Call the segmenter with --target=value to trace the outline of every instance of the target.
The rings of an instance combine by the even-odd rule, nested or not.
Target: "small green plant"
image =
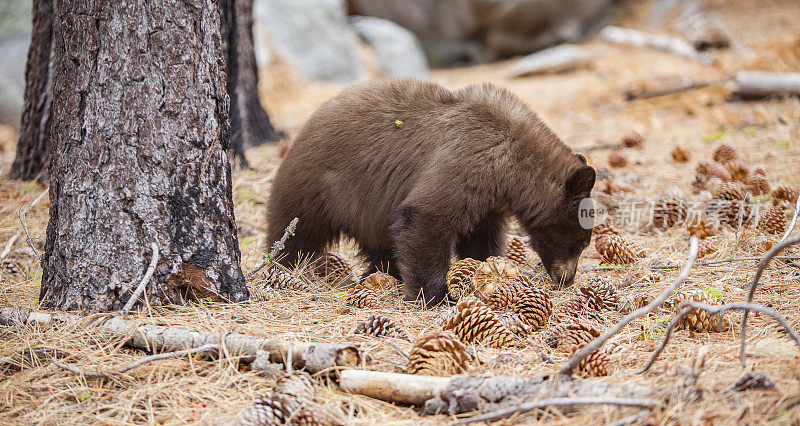
[[[347,291],[341,291],[339,292],[333,293],[333,296],[339,298],[345,298],[347,295]]]
[[[395,120],[394,124],[396,128],[401,128],[403,124],[403,121],[399,120]]]
[[[703,292],[716,299],[721,299],[722,295],[722,290],[711,286],[706,286],[703,290]]]
[[[94,396],[93,392],[89,391],[89,392],[82,393],[78,395],[77,396],[77,400],[78,398],[79,402],[84,402]]]
[[[251,244],[255,242],[256,240],[257,239],[253,236],[248,236],[239,241],[241,246],[246,246]]]
[[[723,130],[719,130],[719,131],[714,132],[703,137],[704,142],[712,142],[717,141],[724,137],[725,136],[727,132]]]

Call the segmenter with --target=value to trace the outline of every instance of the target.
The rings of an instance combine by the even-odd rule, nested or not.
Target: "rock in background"
[[[2,0],[0,4],[0,59],[0,111],[0,124],[12,125],[15,129],[19,128],[25,85],[24,77],[28,46],[30,42],[31,18],[31,2],[20,0]]]
[[[344,0],[255,0],[253,6],[254,18],[257,24],[254,37],[259,65],[263,65],[270,52],[265,52],[264,40],[268,40],[269,47],[273,47],[278,55],[304,76],[311,79],[337,83],[350,83],[362,78],[362,63],[359,52],[359,42],[355,31],[348,23]]]
[[[428,67],[426,58],[418,39],[412,32],[390,21],[378,18],[370,17],[356,16],[351,18],[351,23],[361,38],[371,47],[382,74],[387,77],[401,77],[424,78],[428,76]]]
[[[485,62],[511,56],[530,53],[560,43],[577,40],[597,30],[611,16],[615,0],[349,0],[349,12],[354,14],[378,17],[392,21],[414,32],[420,39],[433,65],[467,62]]]

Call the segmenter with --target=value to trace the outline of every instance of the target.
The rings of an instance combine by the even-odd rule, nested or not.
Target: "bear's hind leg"
[[[451,227],[448,222],[435,214],[424,214],[410,207],[404,207],[400,216],[393,224],[391,232],[394,240],[395,255],[404,287],[406,300],[414,300],[422,297],[428,306],[434,306],[444,301],[447,295],[445,277],[450,264],[454,239]]]
[[[506,247],[506,235],[505,216],[498,214],[488,214],[468,233],[464,235],[460,235],[457,241],[456,250],[459,258],[471,258],[483,261],[492,256],[498,256],[503,255]]]

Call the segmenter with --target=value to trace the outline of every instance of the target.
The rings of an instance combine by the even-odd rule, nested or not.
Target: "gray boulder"
[[[28,46],[30,42],[31,14],[31,2],[22,0],[6,0],[0,2],[0,59],[0,112],[0,123],[10,125],[17,129],[19,128],[25,85],[25,70]]]
[[[378,18],[370,17],[356,16],[351,18],[351,23],[361,38],[371,47],[383,75],[389,77],[427,78],[429,72],[424,51],[415,35],[408,30],[390,21]]]
[[[295,69],[308,78],[330,82],[347,83],[359,80],[362,76],[358,37],[352,27],[348,25],[344,0],[255,0],[253,5],[254,17],[259,27],[267,32],[270,46]],[[257,55],[263,62],[264,51]],[[257,46],[256,50],[263,50],[265,46]],[[255,36],[257,42],[264,38]]]

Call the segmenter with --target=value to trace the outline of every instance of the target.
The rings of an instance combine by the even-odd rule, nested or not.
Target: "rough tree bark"
[[[50,200],[51,208],[47,234],[40,299],[43,306],[65,310],[103,311],[121,309],[149,264],[149,242],[157,242],[161,254],[156,273],[145,292],[150,304],[178,302],[185,297],[209,297],[240,302],[248,296],[239,262],[240,257],[233,211],[230,165],[227,154],[230,138],[224,57],[222,48],[219,6],[215,0],[118,1],[114,0],[58,0],[56,7],[53,60],[52,154]]]
[[[54,4],[53,0],[34,0],[32,10],[33,28],[26,66],[26,86],[20,132],[16,156],[9,175],[11,179],[31,180],[39,177],[39,181],[47,181],[47,166],[49,147],[49,133],[52,97],[51,84],[51,59]]]
[[[286,136],[274,128],[258,97],[258,73],[255,58],[252,31],[253,23],[252,0],[222,0],[220,4],[222,16],[221,24],[227,62],[228,85],[227,90],[231,100],[230,113],[233,153],[239,158],[243,165],[248,166],[243,151],[268,141],[276,141]]]

